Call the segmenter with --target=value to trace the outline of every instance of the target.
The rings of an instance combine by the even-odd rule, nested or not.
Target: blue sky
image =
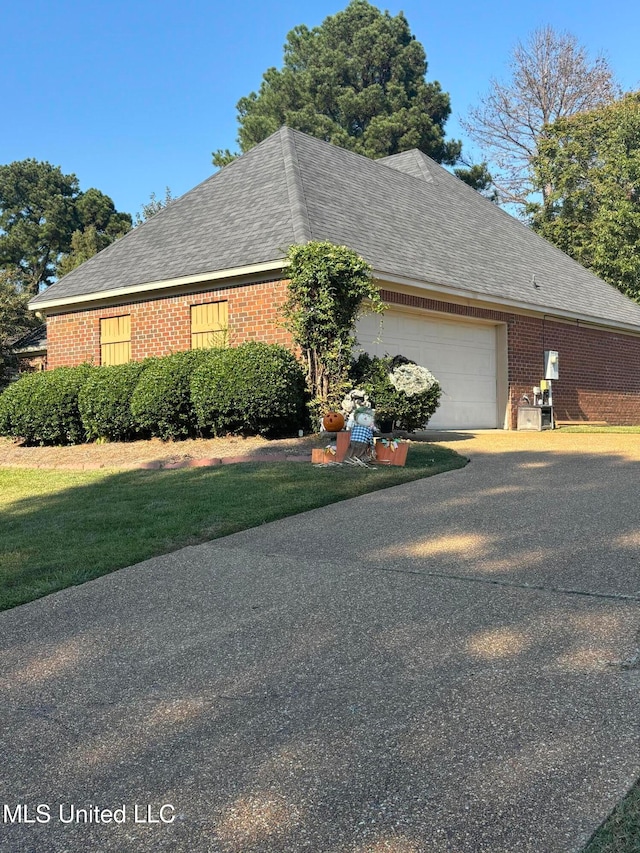
[[[347,0],[260,3],[255,0],[210,1],[86,0],[24,0],[20,3],[0,0],[3,40],[3,71],[0,81],[3,126],[0,135],[0,165],[30,157],[47,161],[77,175],[82,189],[94,186],[112,197],[118,209],[135,213],[153,192],[163,197],[166,185],[178,196],[212,174],[211,153],[216,148],[236,148],[237,123],[235,105],[240,97],[258,89],[265,69],[282,64],[282,48],[288,31],[300,22],[312,27],[347,5]],[[437,79],[451,97],[452,116],[447,125],[447,137],[466,139],[457,121],[487,88],[491,77],[505,77],[510,49],[537,27],[547,24],[570,31],[593,53],[605,52],[624,90],[640,88],[638,41],[640,33],[640,5],[632,1],[559,0],[532,4],[490,0],[484,2],[428,3],[423,0],[395,0],[376,4],[396,15],[401,9],[428,56],[428,80]]]

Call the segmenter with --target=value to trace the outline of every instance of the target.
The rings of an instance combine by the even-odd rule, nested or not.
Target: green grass
[[[562,426],[558,428],[563,433],[625,433],[640,434],[640,426],[598,426],[585,424],[585,425]]]
[[[381,467],[371,470],[335,466],[326,468],[299,463],[252,463],[206,468],[154,471],[113,471],[75,472],[35,469],[0,469],[0,611],[183,546],[202,542],[317,507],[464,466],[467,460],[450,450],[429,444],[412,444],[405,467]]]
[[[610,816],[594,835],[582,853],[640,853],[640,779]]]

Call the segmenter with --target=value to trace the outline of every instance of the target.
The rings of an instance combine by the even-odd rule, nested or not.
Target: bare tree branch
[[[613,101],[621,92],[606,58],[600,54],[592,61],[573,35],[546,26],[533,32],[525,42],[517,44],[511,53],[509,81],[503,82],[492,78],[488,92],[461,123],[487,159],[502,203],[516,205],[523,211],[533,193],[531,160],[538,152],[538,141],[545,136],[545,126],[559,118],[573,115]],[[553,188],[545,188],[544,197],[548,196]]]

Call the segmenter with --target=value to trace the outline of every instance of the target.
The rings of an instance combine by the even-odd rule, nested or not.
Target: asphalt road
[[[609,436],[604,449],[579,436],[569,442],[518,434],[507,439],[495,434],[463,437],[450,445],[472,456],[467,468],[345,502],[152,560],[0,615],[1,800],[0,849],[5,853],[157,853],[299,853],[575,853],[640,774],[640,669],[620,665],[636,653],[640,623],[640,524],[637,511],[640,455],[626,437]]]

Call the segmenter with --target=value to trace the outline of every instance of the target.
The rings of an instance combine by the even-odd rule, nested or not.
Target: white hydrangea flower
[[[428,391],[437,383],[437,379],[427,368],[414,364],[404,364],[395,368],[391,373],[389,377],[391,382],[397,390],[403,392],[410,397]]]

